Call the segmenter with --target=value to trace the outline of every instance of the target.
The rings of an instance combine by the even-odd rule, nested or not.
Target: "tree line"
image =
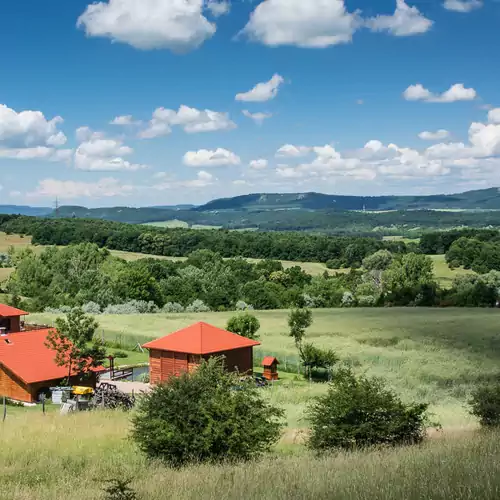
[[[500,283],[500,272],[494,271],[481,275],[460,276],[455,279],[451,289],[442,289],[436,281],[431,258],[423,254],[413,253],[394,254],[385,249],[379,250],[364,258],[359,269],[352,269],[347,272],[326,272],[318,276],[309,275],[300,266],[284,267],[281,261],[266,259],[252,263],[241,257],[224,259],[221,254],[205,249],[193,251],[182,261],[152,258],[146,258],[131,262],[111,255],[109,251],[93,243],[82,243],[65,247],[48,247],[37,253],[30,248],[10,252],[10,258],[16,269],[3,287],[19,307],[19,297],[25,298],[22,307],[32,312],[57,309],[52,312],[65,312],[64,308],[82,307],[89,313],[120,314],[192,312],[257,309],[261,310],[300,307],[316,308],[400,306],[494,306],[499,295]]]

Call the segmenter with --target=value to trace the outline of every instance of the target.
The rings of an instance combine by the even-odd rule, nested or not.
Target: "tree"
[[[250,339],[256,340],[260,337],[257,333],[260,327],[260,323],[256,316],[250,313],[246,312],[232,317],[229,320],[226,327],[227,330]]]
[[[271,405],[253,381],[240,381],[237,375],[224,371],[223,358],[213,358],[202,363],[194,373],[185,373],[178,377],[172,377],[164,384],[155,386],[150,392],[141,398],[138,409],[133,418],[132,436],[140,448],[148,457],[160,459],[172,466],[180,466],[190,463],[248,460],[269,450],[281,435],[283,411]]]
[[[288,319],[288,325],[290,329],[289,336],[293,338],[296,345],[300,352],[301,348],[302,342],[305,336],[306,330],[313,322],[311,310],[307,309],[294,309],[290,311]]]
[[[356,377],[348,368],[337,373],[326,394],[315,399],[307,408],[307,416],[311,426],[311,431],[308,446],[317,451],[325,451],[337,448],[351,449],[380,444],[392,445],[420,443],[425,438],[428,404],[405,404],[390,390],[386,388],[382,380],[376,378]]]
[[[382,271],[388,268],[393,261],[393,257],[391,253],[387,250],[382,249],[378,251],[371,255],[363,259],[363,267],[368,271]]]
[[[86,374],[91,369],[102,365],[106,354],[106,351],[101,341],[95,337],[95,333],[99,325],[95,319],[87,315],[79,308],[75,308],[68,313],[65,318],[56,318],[56,329],[50,331],[47,337],[45,345],[56,352],[55,362],[59,366],[67,367],[68,371],[68,381],[72,373]]]
[[[317,347],[310,343],[304,343],[300,353],[301,360],[311,376],[316,371],[320,369],[324,369],[330,372],[335,364],[339,361],[339,359],[333,350],[324,350]]]

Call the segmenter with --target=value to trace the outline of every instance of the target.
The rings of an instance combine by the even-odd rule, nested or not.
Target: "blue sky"
[[[52,205],[57,196],[61,203],[91,206],[202,203],[212,198],[255,192],[298,192],[315,191],[343,194],[399,194],[453,192],[500,185],[500,67],[497,60],[500,37],[500,3],[493,0],[223,0],[109,0],[92,4],[87,0],[20,0],[0,5],[0,36],[3,70],[0,86],[0,175],[2,204]]]

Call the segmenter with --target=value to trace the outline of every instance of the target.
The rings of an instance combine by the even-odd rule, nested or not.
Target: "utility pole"
[[[57,219],[59,216],[59,206],[58,197],[56,197],[55,204],[55,215]]]

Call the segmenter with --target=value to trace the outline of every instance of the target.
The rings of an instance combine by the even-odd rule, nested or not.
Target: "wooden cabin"
[[[278,380],[278,371],[277,366],[279,365],[279,361],[275,357],[271,356],[266,356],[263,360],[262,365],[264,369],[263,375],[266,379],[271,381]]]
[[[19,309],[6,305],[0,303],[0,334],[6,334],[20,332],[21,330],[21,317],[26,315],[30,313],[28,313]]]
[[[143,347],[148,349],[150,354],[150,380],[152,384],[165,382],[170,377],[195,370],[201,362],[215,356],[224,356],[226,369],[231,372],[237,372],[243,374],[253,374],[253,347],[261,344],[260,343],[203,322],[200,322],[161,338],[145,344]]]
[[[40,329],[36,330],[2,335],[0,339],[0,395],[11,399],[30,403],[37,402],[41,393],[48,393],[50,388],[59,385],[62,379],[68,378],[68,368],[57,366],[55,362],[55,352],[44,345],[50,329]],[[74,371],[70,381],[72,385],[83,385],[95,387],[97,382],[97,374],[103,369],[94,369],[84,378]]]

